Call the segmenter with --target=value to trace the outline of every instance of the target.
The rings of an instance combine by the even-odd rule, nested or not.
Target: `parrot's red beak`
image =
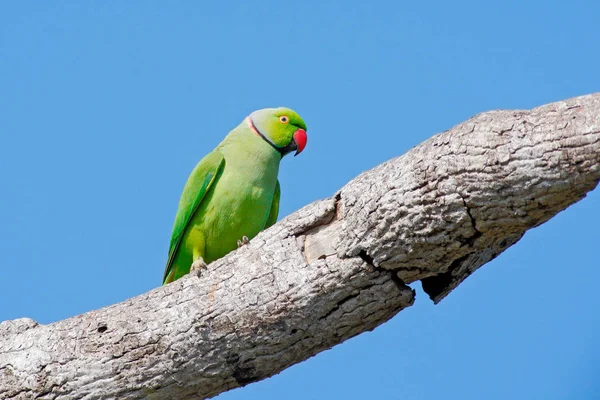
[[[295,142],[296,146],[296,151],[294,155],[295,156],[296,156],[302,152],[306,145],[307,141],[307,135],[305,130],[303,129],[298,129],[293,135],[293,141]]]

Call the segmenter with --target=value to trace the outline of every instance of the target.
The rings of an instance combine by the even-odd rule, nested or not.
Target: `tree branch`
[[[541,224],[586,195],[600,181],[600,93],[551,104],[528,111],[491,111],[477,116],[422,143],[403,156],[384,163],[349,182],[332,198],[318,201],[299,210],[256,237],[250,244],[211,264],[201,277],[195,274],[127,301],[48,325],[40,325],[27,318],[0,324],[0,398],[26,399],[140,399],[201,399],[265,378],[364,331],[371,330],[414,302],[414,291],[405,285],[421,279],[425,291],[437,303],[475,270],[519,240],[527,230]]]

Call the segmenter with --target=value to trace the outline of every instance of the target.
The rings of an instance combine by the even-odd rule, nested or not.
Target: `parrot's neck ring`
[[[257,128],[253,121],[251,116],[247,116],[246,120],[249,127],[253,132],[264,140],[276,150],[280,153],[282,157],[291,151],[295,149],[295,144],[293,141],[289,145],[284,147],[280,147],[275,144]]]

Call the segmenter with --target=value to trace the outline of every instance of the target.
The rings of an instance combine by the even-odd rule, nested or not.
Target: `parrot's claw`
[[[197,258],[192,264],[190,268],[190,272],[198,271],[200,273],[203,269],[207,269],[207,265],[202,258],[202,257]]]
[[[239,248],[249,243],[249,240],[247,236],[243,236],[241,240],[237,240],[237,244],[238,248]]]

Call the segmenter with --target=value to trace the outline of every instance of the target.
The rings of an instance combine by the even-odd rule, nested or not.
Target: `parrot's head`
[[[255,111],[248,116],[246,120],[249,127],[254,133],[262,138],[280,153],[282,157],[290,152],[296,150],[295,155],[301,153],[307,144],[306,125],[301,117],[294,111],[288,108],[280,107],[278,108],[268,108]]]

